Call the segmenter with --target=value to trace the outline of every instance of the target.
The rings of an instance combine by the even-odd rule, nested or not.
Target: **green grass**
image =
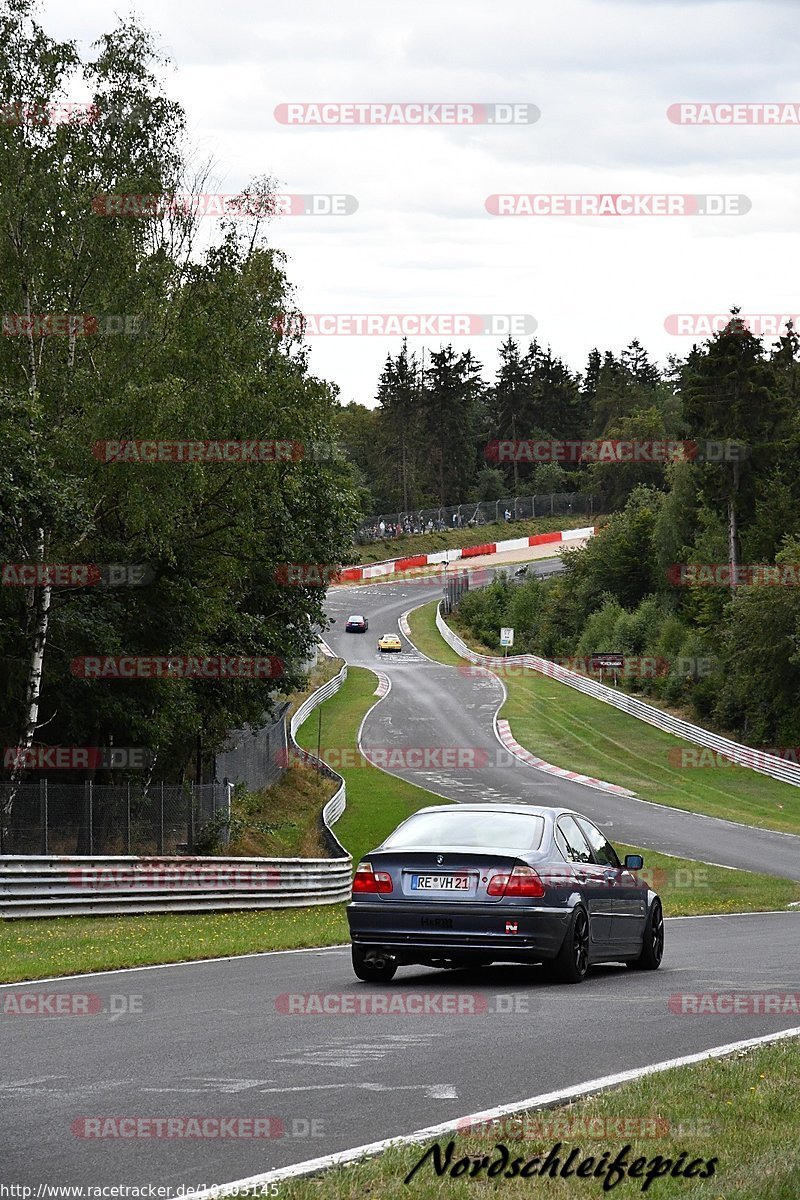
[[[800,1042],[791,1040],[725,1058],[659,1073],[566,1107],[528,1113],[438,1139],[443,1158],[449,1141],[455,1142],[450,1165],[465,1157],[501,1162],[500,1144],[507,1146],[509,1161],[542,1158],[560,1141],[560,1168],[572,1149],[581,1148],[572,1168],[592,1155],[595,1170],[608,1150],[610,1161],[628,1145],[627,1164],[643,1158],[643,1172],[660,1169],[654,1159],[671,1160],[668,1177],[655,1179],[645,1194],[664,1200],[794,1200],[800,1196],[800,1142],[797,1137],[797,1114],[800,1109]],[[407,1185],[404,1180],[435,1142],[431,1141],[390,1150],[379,1156],[310,1178],[281,1182],[280,1200],[316,1200],[323,1197],[352,1200],[379,1195],[384,1200],[464,1200],[488,1196],[509,1197],[535,1196],[550,1200],[606,1196],[601,1178],[487,1178],[485,1168],[478,1177],[436,1175],[429,1156]],[[672,1178],[672,1168],[717,1159],[710,1178]],[[647,1176],[623,1179],[610,1193],[622,1200],[642,1196]],[[616,1123],[622,1120],[632,1132],[620,1137]]]
[[[645,866],[642,875],[661,896],[665,916],[684,916],[725,913],[786,910],[791,904],[800,903],[800,882],[664,855],[650,849],[615,842],[614,846],[621,856],[634,853],[643,855]]]
[[[412,641],[419,650],[428,657],[448,665],[459,665],[465,663],[462,658],[444,642],[436,626],[435,618],[438,601],[434,601],[416,609],[410,613],[408,618]]]
[[[256,793],[235,792],[231,804],[231,839],[228,845],[221,845],[213,852],[224,857],[289,857],[324,858],[328,856],[319,819],[321,810],[331,795],[330,780],[311,767],[291,760],[288,768],[281,779],[271,787],[262,789]]]
[[[480,526],[446,530],[439,532],[390,538],[356,547],[359,562],[364,564],[452,548],[465,547],[565,529],[582,528],[601,523],[604,517],[581,514],[576,516],[557,516],[515,521],[507,524],[503,521],[490,523]]]
[[[347,680],[341,690],[311,715],[298,732],[297,741],[303,747],[316,753],[318,736],[318,712],[322,712],[321,756],[346,779],[347,808],[335,827],[336,835],[356,862],[379,843],[404,819],[420,807],[447,802],[423,789],[386,773],[371,765],[356,750],[357,733],[363,716],[375,702],[376,676],[365,668],[349,667]]]
[[[548,677],[514,667],[503,676],[509,698],[499,714],[509,721],[516,740],[549,763],[625,786],[641,798],[685,810],[785,832],[800,833],[800,789],[739,766],[699,767],[675,765],[674,756],[682,750],[696,752],[698,748]],[[427,655],[443,662],[451,662],[453,653],[435,629],[435,603],[413,615],[417,626],[422,629]],[[471,647],[482,653],[489,653],[459,621],[449,621],[453,628]]]
[[[214,958],[272,950],[336,944],[349,941],[343,904],[292,909],[209,913],[174,913],[94,917],[70,917],[36,920],[0,921],[0,981],[7,982],[160,963]]]
[[[548,762],[625,786],[644,799],[690,811],[777,830],[800,833],[800,793],[798,789],[742,767],[702,768],[674,765],[669,752],[694,746],[549,678],[532,672],[528,677],[507,677],[508,700],[502,711],[518,741]]]

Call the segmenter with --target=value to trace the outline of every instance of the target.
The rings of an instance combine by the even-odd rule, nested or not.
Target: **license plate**
[[[470,879],[468,875],[416,875],[412,876],[411,886],[412,890],[448,890],[470,891]]]

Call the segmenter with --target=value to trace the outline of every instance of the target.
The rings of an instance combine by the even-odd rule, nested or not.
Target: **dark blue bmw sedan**
[[[424,808],[412,815],[357,866],[348,914],[355,974],[364,981],[389,981],[403,963],[449,968],[484,965],[495,962],[540,963],[560,982],[577,983],[584,979],[590,964],[620,961],[635,969],[658,969],[665,945],[661,899],[636,873],[644,865],[641,855],[628,855],[622,863],[612,845],[595,825],[575,811],[511,804],[465,804]]]

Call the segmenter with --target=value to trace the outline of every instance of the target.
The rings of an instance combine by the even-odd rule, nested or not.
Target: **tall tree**
[[[469,351],[459,354],[449,345],[431,353],[430,365],[425,369],[425,386],[423,394],[422,425],[426,439],[440,505],[464,501],[476,475],[478,460],[478,434],[482,393],[481,366]]]
[[[90,122],[0,124],[0,311],[18,316],[19,335],[0,337],[0,428],[10,452],[0,466],[0,559],[5,562],[148,563],[155,581],[140,588],[0,588],[0,645],[11,665],[7,687],[0,695],[0,728],[6,745],[30,746],[44,726],[49,743],[97,744],[98,736],[154,749],[167,770],[180,771],[201,728],[212,750],[232,727],[264,718],[279,694],[295,687],[322,615],[322,589],[284,587],[276,567],[285,562],[340,562],[347,555],[357,512],[350,470],[334,455],[336,390],[308,373],[307,354],[292,336],[277,331],[292,299],[280,256],[266,244],[264,219],[276,208],[268,181],[257,182],[243,197],[240,216],[224,223],[202,254],[195,247],[198,215],[168,204],[140,216],[102,215],[98,197],[129,194],[168,197],[189,186],[182,143],[183,113],[161,93],[150,35],[129,21],[101,39],[97,59],[82,65],[74,45],[52,41],[34,19],[32,0],[12,0],[0,18],[0,99],[46,113],[82,68],[98,118]],[[287,663],[283,677],[256,683],[90,682],[71,674],[72,659],[89,654],[278,656]],[[130,444],[131,439],[283,440],[303,447],[300,461],[245,464],[101,461],[91,453],[94,442],[110,438]],[[96,331],[67,321],[66,336],[52,336],[43,317],[80,314],[97,317]],[[135,317],[141,336],[126,335],[125,317]]]
[[[422,388],[421,369],[415,354],[409,352],[405,338],[400,351],[395,359],[388,355],[379,382],[377,395],[383,426],[386,433],[385,448],[399,480],[399,498],[405,512],[416,503],[417,479],[417,456],[419,452],[419,421]]]
[[[710,441],[720,447],[720,461],[702,465],[703,491],[709,503],[724,504],[728,536],[728,558],[731,569],[731,586],[736,587],[735,568],[739,561],[739,524],[742,508],[748,516],[752,513],[754,486],[757,470],[768,463],[775,445],[785,432],[789,407],[786,394],[777,385],[775,367],[768,359],[761,343],[746,327],[734,307],[729,324],[701,348],[695,347],[688,359],[681,389],[684,416],[691,434],[703,446]]]

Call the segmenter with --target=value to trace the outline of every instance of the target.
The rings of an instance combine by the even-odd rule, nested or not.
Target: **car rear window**
[[[544,821],[542,816],[501,812],[484,813],[442,810],[437,812],[415,814],[382,843],[382,848],[403,849],[437,846],[454,846],[476,849],[504,849],[513,848],[521,852],[535,850],[541,845],[544,829]]]

